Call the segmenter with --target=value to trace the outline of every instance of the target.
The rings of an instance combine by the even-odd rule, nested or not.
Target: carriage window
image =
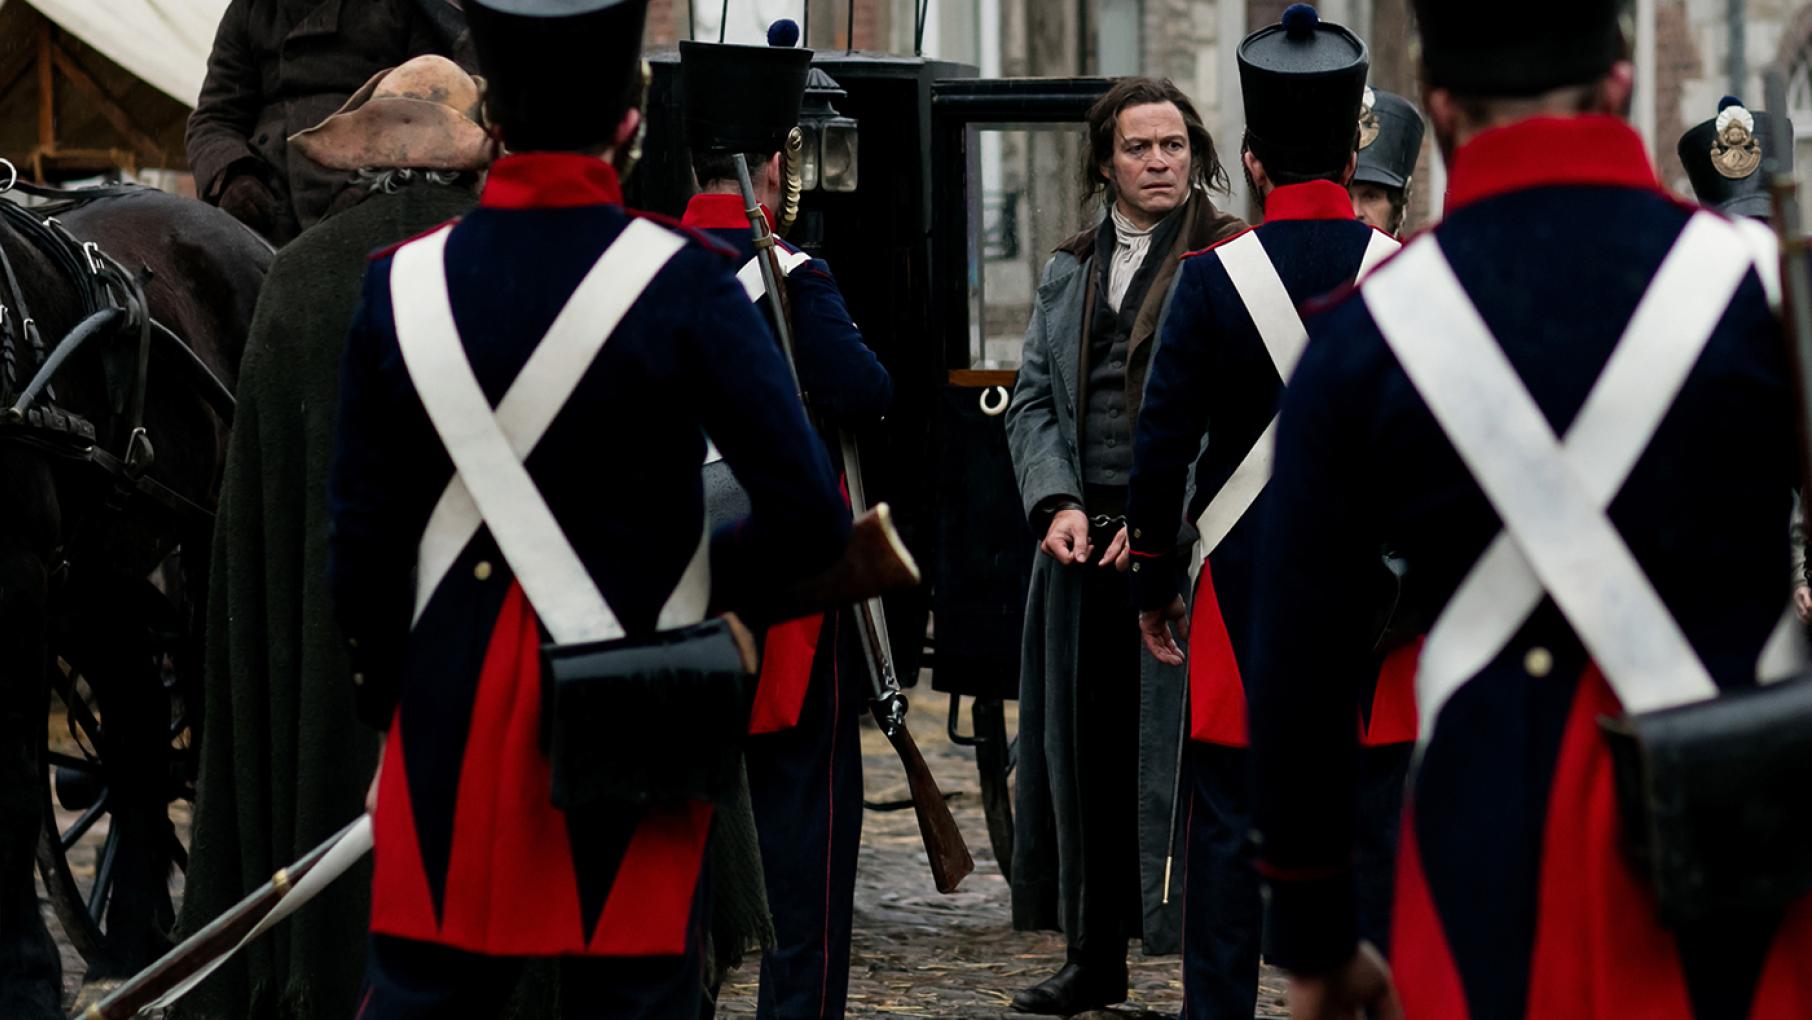
[[[1028,126],[1010,125],[970,126],[966,149],[969,160],[969,287],[970,369],[1017,369],[1041,273],[1055,247],[1087,225],[1081,205],[1079,170],[1082,135],[1080,124]],[[1090,213],[1088,219],[1099,221],[1099,213]]]

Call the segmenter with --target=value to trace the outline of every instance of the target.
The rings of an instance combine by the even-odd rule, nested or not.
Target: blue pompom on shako
[[[1293,37],[1300,38],[1312,33],[1320,22],[1318,11],[1311,5],[1306,3],[1296,3],[1288,7],[1283,13],[1281,21],[1286,33]]]
[[[796,22],[784,19],[769,26],[767,45],[721,44],[681,40],[679,84],[686,142],[695,154],[707,152],[738,153],[760,156],[780,151],[798,121],[813,51],[796,45],[801,35]]]
[[[789,48],[798,45],[801,35],[799,24],[791,19],[779,19],[771,24],[767,33],[768,44],[773,47]]]
[[[1725,95],[1719,102],[1717,108],[1719,113],[1733,106],[1744,106],[1743,102],[1739,97],[1732,95]]]
[[[1355,150],[1362,99],[1369,68],[1369,56],[1364,43],[1345,27],[1322,19],[1313,6],[1298,3],[1287,8],[1280,23],[1258,30],[1241,42],[1237,52],[1250,149],[1269,170],[1309,176],[1333,175],[1343,171]]]

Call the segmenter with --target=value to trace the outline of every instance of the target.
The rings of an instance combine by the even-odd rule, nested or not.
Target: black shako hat
[[[1420,153],[1425,131],[1424,121],[1415,106],[1402,97],[1386,91],[1366,88],[1359,120],[1359,136],[1355,182],[1366,182],[1400,190],[1406,189],[1413,176]]]
[[[625,110],[633,103],[638,82],[643,31],[648,0],[464,0],[463,6],[480,69],[486,80],[484,106],[487,122],[497,127],[511,151],[578,151],[611,145]]]
[[[784,147],[789,133],[799,124],[802,100],[814,51],[798,47],[799,27],[788,19],[771,25],[768,46],[681,41],[679,85],[687,143],[694,153],[723,152],[770,155]]]
[[[1594,80],[1607,72],[1627,52],[1619,14],[1626,0],[1521,0],[1510,9],[1480,0],[1415,0],[1414,9],[1421,35],[1425,84],[1463,95],[1485,97],[1526,97]]]
[[[1343,26],[1322,21],[1313,7],[1298,3],[1287,8],[1280,23],[1254,32],[1239,45],[1237,52],[1250,149],[1271,174],[1282,172],[1305,176],[1333,175],[1343,170],[1354,151],[1360,107],[1370,64],[1365,44]]]
[[[1793,126],[1786,116],[1748,110],[1737,97],[1727,96],[1719,102],[1718,116],[1689,129],[1679,141],[1678,152],[1699,202],[1729,215],[1766,219],[1772,215],[1772,201],[1768,189],[1768,175],[1763,172],[1764,163],[1772,158],[1781,171],[1792,171],[1794,155]]]

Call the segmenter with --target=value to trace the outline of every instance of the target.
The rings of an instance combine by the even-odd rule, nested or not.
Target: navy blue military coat
[[[710,822],[708,804],[669,805],[568,819],[548,803],[548,764],[539,744],[541,630],[488,529],[479,529],[411,628],[418,543],[453,468],[415,392],[394,335],[387,257],[372,264],[345,358],[339,437],[330,481],[332,584],[363,683],[395,699],[377,802],[373,931],[499,955],[645,955],[681,952]],[[703,235],[694,235],[632,306],[526,464],[567,537],[630,635],[648,634],[698,545],[705,519],[699,470],[709,434],[748,491],[754,513],[713,539],[713,602],[737,606],[752,591],[829,565],[846,542],[850,521],[825,453],[806,421],[774,342],[734,277],[733,254]],[[451,230],[444,256],[452,308],[474,375],[495,405],[583,276],[629,222],[613,169],[599,160],[562,153],[504,157],[492,167],[479,207]]]
[[[1193,523],[1231,475],[1275,417],[1285,383],[1218,254],[1239,235],[1185,257],[1171,300],[1136,425],[1134,462],[1127,516],[1136,568],[1135,589],[1140,609],[1160,610],[1177,598],[1175,554],[1182,513]],[[1268,512],[1268,495],[1262,492],[1201,567],[1193,602],[1189,651],[1191,736],[1198,740],[1242,748],[1246,743],[1246,697],[1243,676],[1250,666],[1248,641],[1259,520]],[[1265,223],[1254,230],[1296,307],[1352,283],[1377,231],[1355,220],[1348,191],[1338,183],[1319,181],[1274,189],[1267,198]],[[1194,495],[1184,507],[1192,470]]]
[[[892,379],[862,338],[826,261],[814,258],[798,263],[787,276],[786,291],[799,379],[822,429],[828,433],[840,428],[857,429],[879,422],[891,405]],[[756,734],[793,728],[800,717],[820,646],[826,616],[813,616],[776,625],[764,635],[762,666],[750,729]],[[694,195],[681,222],[687,227],[705,232],[736,253],[738,272],[746,272],[755,254],[753,234],[742,197],[715,193]],[[771,311],[763,289],[756,303],[765,321],[772,323]],[[776,246],[787,256],[798,256],[800,250],[779,239]],[[837,436],[825,434],[826,443],[836,444]]]
[[[1506,648],[1439,711],[1412,777],[1396,897],[1392,961],[1410,1017],[1752,1016],[1802,1015],[1812,991],[1803,963],[1812,949],[1812,916],[1804,903],[1777,927],[1765,919],[1672,934],[1659,927],[1651,894],[1621,856],[1610,765],[1597,720],[1621,709],[1551,600],[1545,600]],[[1400,550],[1414,567],[1412,594],[1436,616],[1501,527],[1499,520],[1374,325],[1361,298],[1350,298],[1309,319],[1311,340],[1284,399],[1276,464],[1258,562],[1251,694],[1260,867],[1271,885],[1270,957],[1283,967],[1314,972],[1342,962],[1355,944],[1351,865],[1355,763],[1350,691],[1366,679],[1373,638],[1356,615],[1326,611],[1363,597],[1381,545]],[[1526,121],[1479,135],[1452,160],[1447,219],[1432,234],[1555,433],[1564,436],[1665,255],[1693,212],[1661,191],[1638,136],[1618,119],[1594,116]],[[1756,273],[1751,272],[1608,514],[1710,673],[1722,687],[1754,684],[1760,652],[1783,610],[1795,430],[1785,351]],[[1302,639],[1303,620],[1319,621],[1313,641]]]

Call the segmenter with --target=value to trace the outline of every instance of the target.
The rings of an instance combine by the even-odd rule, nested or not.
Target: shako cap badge
[[[1711,152],[1711,161],[1714,168],[1723,177],[1734,180],[1746,179],[1755,173],[1762,163],[1763,155],[1760,142],[1756,135],[1756,122],[1753,114],[1733,98],[1727,98],[1721,105],[1715,124],[1715,136]]]
[[[1368,85],[1364,91],[1359,121],[1358,150],[1366,149],[1376,141],[1382,132],[1382,127],[1375,109],[1376,97],[1373,88]]]

